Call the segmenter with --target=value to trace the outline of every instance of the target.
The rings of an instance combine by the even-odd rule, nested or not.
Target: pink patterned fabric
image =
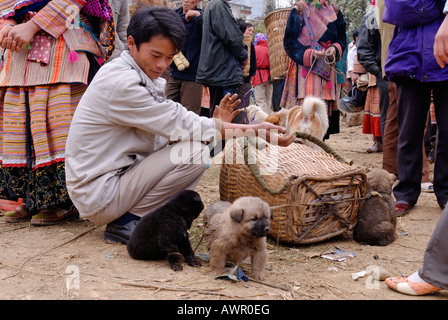
[[[86,14],[91,16],[100,18],[109,21],[111,18],[111,8],[107,0],[87,0],[87,4],[83,7],[82,12]]]
[[[34,61],[39,62],[42,64],[47,65],[49,62],[51,49],[51,45],[52,37],[48,34],[44,32],[38,32],[35,36],[30,44],[30,48],[29,50],[27,59],[30,61]]]

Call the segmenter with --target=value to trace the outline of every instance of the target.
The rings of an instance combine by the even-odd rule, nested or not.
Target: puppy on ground
[[[201,265],[194,255],[189,239],[189,235],[187,230],[191,227],[193,220],[197,218],[202,211],[204,206],[199,194],[191,190],[185,190],[173,195],[167,203],[141,218],[131,234],[127,247],[128,252],[132,258],[140,260],[157,260],[167,258],[171,268],[175,271],[181,271],[183,268],[181,262],[183,256],[188,265],[195,267],[199,267]]]
[[[329,126],[328,113],[328,109],[326,104],[322,99],[315,97],[309,96],[304,99],[302,106],[296,106],[290,109],[283,109],[278,112],[273,113],[266,118],[265,121],[286,127],[288,133],[295,132],[304,132],[322,140],[327,132]],[[319,148],[313,143],[305,141],[305,144],[314,148]]]
[[[367,192],[372,196],[367,199],[358,214],[358,220],[353,232],[353,236],[356,242],[377,246],[386,246],[395,240],[396,224],[396,217],[394,211],[394,201],[392,197],[392,188],[396,177],[383,169],[374,168],[367,173]]]
[[[223,201],[214,202],[204,213],[204,226],[205,224],[204,236],[207,242],[210,258],[210,264],[215,273],[217,274],[223,271],[227,260],[237,264],[249,257],[251,258],[251,274],[254,279],[260,280],[264,280],[264,271],[267,260],[267,248],[266,237],[270,230],[270,221],[272,218],[272,211],[266,202],[257,197],[241,197],[232,203]]]

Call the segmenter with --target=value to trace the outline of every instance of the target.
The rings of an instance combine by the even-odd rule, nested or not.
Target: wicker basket
[[[243,70],[243,76],[245,77],[249,76],[250,69],[250,65],[251,49],[252,36],[248,35],[245,35],[243,39],[243,43],[247,46],[248,50],[248,62],[244,69]]]
[[[284,49],[283,42],[284,35],[288,17],[291,9],[283,9],[281,10],[277,10],[270,13],[265,17],[264,22],[267,31],[269,52],[270,69],[271,80],[282,79],[285,77],[289,64],[289,58]]]
[[[247,143],[242,138],[227,142],[221,168],[219,185],[221,200],[233,202],[237,198],[244,196],[258,196],[267,202],[272,208],[274,215],[271,225],[270,236],[282,243],[305,244],[319,242],[341,234],[346,231],[352,229],[356,224],[358,212],[366,195],[366,175],[364,169],[353,167],[339,161],[333,156],[323,151],[319,151],[301,144],[295,143],[287,147],[275,147],[269,144],[264,148],[257,149],[253,143]],[[261,176],[263,180],[256,180]],[[242,154],[245,149],[246,155]],[[257,174],[257,169],[261,175]]]

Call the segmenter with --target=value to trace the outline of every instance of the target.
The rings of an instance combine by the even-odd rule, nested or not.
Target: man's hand
[[[268,122],[262,122],[259,126],[258,130],[257,131],[257,136],[261,136],[260,135],[261,132],[265,132],[266,140],[267,142],[272,143],[276,141],[278,146],[280,146],[284,147],[289,145],[294,142],[294,141],[296,137],[294,133],[291,133],[287,135],[280,135],[276,132],[285,133],[287,129],[281,126],[278,126]]]
[[[448,63],[448,15],[447,15],[444,20],[437,33],[435,37],[434,48],[434,55],[436,60],[438,64],[441,68],[445,68],[445,64]]]
[[[185,15],[185,18],[187,22],[192,18],[196,17],[200,15],[200,12],[196,10],[188,10]]]
[[[230,93],[227,93],[221,101],[219,105],[220,106],[216,106],[214,111],[213,118],[216,118],[221,120],[224,122],[231,122],[236,115],[240,113],[244,109],[240,109],[236,110],[235,109],[241,102],[240,98],[239,100],[237,94],[234,94],[231,98]]]

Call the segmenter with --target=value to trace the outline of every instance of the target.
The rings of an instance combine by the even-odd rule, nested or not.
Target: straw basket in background
[[[271,80],[283,79],[285,77],[289,64],[289,58],[284,50],[283,41],[287,20],[291,9],[280,9],[282,10],[277,10],[270,13],[265,17],[264,22],[267,31],[269,52],[270,69]]]
[[[364,169],[351,166],[338,160],[332,155],[326,152],[317,150],[301,144],[295,143],[287,147],[278,147],[263,142],[261,147],[249,142],[254,140],[242,138],[229,141],[226,145],[221,168],[219,186],[221,200],[232,202],[242,196],[257,196],[266,201],[271,207],[274,216],[271,222],[271,229],[270,236],[280,242],[296,244],[303,244],[319,242],[341,234],[351,229],[356,225],[358,212],[364,201],[366,194],[366,175]]]
[[[243,41],[243,43],[247,46],[248,56],[248,62],[244,69],[243,70],[243,76],[245,77],[249,76],[250,68],[250,64],[251,48],[252,36],[248,35],[245,35]]]

